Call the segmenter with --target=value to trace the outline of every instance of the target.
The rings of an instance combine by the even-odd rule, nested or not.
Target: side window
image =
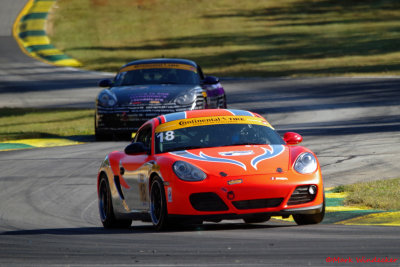
[[[136,142],[142,142],[146,147],[151,148],[151,144],[152,138],[151,140],[152,134],[152,129],[151,125],[143,129],[137,134],[136,138]]]
[[[121,72],[117,74],[114,79],[114,84],[117,86],[121,85],[125,77],[127,72]]]

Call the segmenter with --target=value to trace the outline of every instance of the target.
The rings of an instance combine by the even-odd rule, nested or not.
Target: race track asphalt
[[[27,149],[11,151],[0,151],[0,266],[399,266],[400,233],[398,227],[336,225],[331,223],[308,226],[297,226],[292,223],[273,220],[267,223],[247,225],[237,221],[219,223],[158,233],[148,223],[134,222],[130,230],[103,230],[98,219],[96,191],[96,174],[101,161],[109,151],[123,149],[127,142],[90,142],[85,144],[60,147]],[[238,79],[222,79],[227,92],[229,108],[248,109],[263,115],[282,133],[289,130],[298,132],[304,136],[304,145],[316,152],[321,163],[326,187],[363,181],[398,177],[400,172],[400,150],[400,77],[331,78],[287,78],[242,80]],[[0,107],[93,107],[95,97],[99,90],[96,86],[98,80],[108,75],[51,66],[32,59],[22,53],[11,35],[12,22],[27,1],[19,0],[1,0],[0,8]],[[397,262],[379,263],[356,263],[362,257],[372,261],[382,259]]]

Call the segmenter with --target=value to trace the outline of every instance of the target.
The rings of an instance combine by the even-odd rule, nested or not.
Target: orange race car
[[[212,109],[180,112],[159,116],[148,121],[139,129],[133,142],[126,147],[124,152],[114,151],[107,155],[99,170],[97,183],[100,217],[104,227],[130,227],[132,220],[151,221],[158,231],[178,223],[201,223],[206,220],[216,222],[226,219],[243,219],[247,224],[268,221],[272,215],[286,217],[292,215],[297,224],[314,224],[322,222],[325,211],[325,203],[322,176],[318,161],[313,152],[301,146],[296,145],[302,141],[301,135],[291,132],[286,133],[282,139],[272,127],[262,116],[248,111],[228,109]]]

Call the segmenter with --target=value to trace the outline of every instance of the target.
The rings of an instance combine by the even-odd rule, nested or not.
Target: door
[[[122,168],[123,175],[122,176],[129,188],[122,187],[122,191],[124,195],[127,206],[132,211],[143,211],[148,210],[149,204],[149,178],[152,168],[151,154],[141,154],[139,155],[127,155],[120,161],[120,168]],[[150,149],[151,145],[152,128],[150,124],[148,127],[141,129],[141,131],[137,133],[135,142],[141,142]]]

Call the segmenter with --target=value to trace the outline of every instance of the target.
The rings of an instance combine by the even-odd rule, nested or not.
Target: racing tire
[[[222,106],[218,107],[221,108],[226,109],[227,108],[227,104],[226,95],[224,95],[223,100],[223,102]]]
[[[112,140],[112,135],[107,134],[100,132],[95,129],[95,140],[98,141],[108,141]]]
[[[132,141],[132,136],[131,138],[132,134],[129,132],[125,133],[120,133],[114,134],[116,140],[121,141]]]
[[[248,224],[255,223],[260,223],[265,222],[270,220],[271,216],[265,215],[254,215],[244,218],[243,219],[244,222]]]
[[[109,133],[107,133],[98,129],[96,126],[96,121],[95,123],[95,141],[112,141],[113,139],[113,135]]]
[[[108,229],[113,228],[129,228],[132,223],[132,219],[127,219],[119,220],[121,219],[116,219],[113,208],[111,194],[107,178],[104,174],[100,179],[99,186],[99,194],[98,199],[100,219],[104,227]]]
[[[168,219],[168,214],[165,193],[164,186],[162,181],[157,175],[151,184],[150,193],[150,212],[151,218],[154,228],[158,231],[166,230],[170,227],[170,223]]]
[[[97,126],[96,116],[95,114],[94,121],[95,137],[95,141],[111,141],[113,138],[112,134],[109,134],[99,130]]]
[[[299,225],[317,224],[321,222],[322,222],[323,219],[325,214],[325,194],[324,197],[322,210],[320,213],[312,214],[294,214],[293,217],[294,221]]]

